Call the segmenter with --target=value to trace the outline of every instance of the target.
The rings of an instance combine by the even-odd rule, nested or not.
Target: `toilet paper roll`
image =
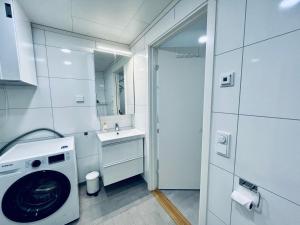
[[[240,187],[236,189],[238,190],[233,191],[233,192],[231,195],[232,200],[233,200],[244,207],[248,210],[251,211],[253,208],[258,206],[259,202],[259,194],[251,191],[245,188],[241,187]]]

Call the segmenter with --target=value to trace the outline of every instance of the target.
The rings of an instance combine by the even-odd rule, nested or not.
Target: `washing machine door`
[[[70,194],[71,186],[69,179],[63,174],[56,171],[45,170],[43,171],[33,172],[23,177],[12,184],[6,192],[2,200],[2,210],[4,215],[9,219],[16,222],[24,223],[37,221],[47,217],[56,212],[67,200]]]

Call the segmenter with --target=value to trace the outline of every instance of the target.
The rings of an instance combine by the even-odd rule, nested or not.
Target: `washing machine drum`
[[[71,186],[69,179],[63,174],[56,171],[45,170],[32,173],[25,176],[13,183],[6,192],[2,200],[2,210],[4,215],[9,219],[13,221],[22,223],[38,221],[39,220],[47,217],[56,212],[67,200],[70,194]]]

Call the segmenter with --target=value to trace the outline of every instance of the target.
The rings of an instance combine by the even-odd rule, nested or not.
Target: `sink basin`
[[[98,133],[97,135],[102,145],[107,145],[113,143],[124,141],[135,140],[133,139],[143,138],[145,135],[145,133],[137,129],[130,129],[126,130],[114,131]]]

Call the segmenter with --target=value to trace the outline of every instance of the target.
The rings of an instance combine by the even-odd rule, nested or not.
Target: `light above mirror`
[[[108,47],[99,45],[97,45],[97,50],[98,50],[102,52],[110,53],[116,55],[131,56],[132,54],[132,52],[128,50],[127,52],[127,50],[123,50],[115,48]]]

